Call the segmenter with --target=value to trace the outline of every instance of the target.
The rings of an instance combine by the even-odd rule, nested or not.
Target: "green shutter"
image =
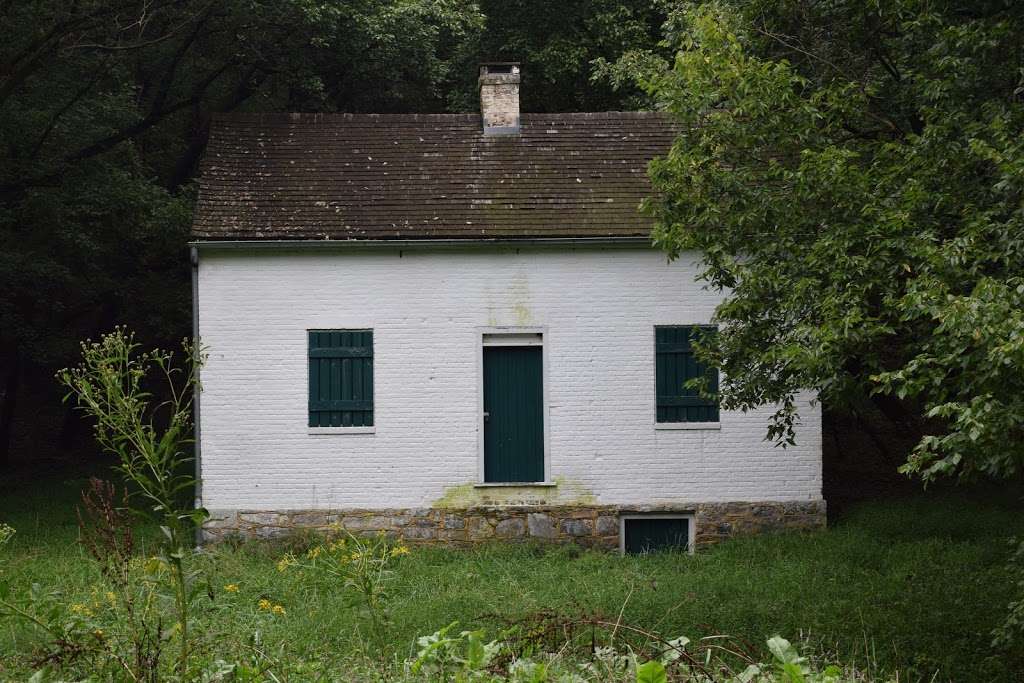
[[[718,371],[713,368],[706,368],[696,360],[691,342],[697,335],[705,334],[715,328],[687,326],[660,326],[655,328],[656,354],[656,422],[661,423],[698,422],[719,422],[719,409],[717,401],[710,401],[700,396],[698,391],[685,387],[686,381],[706,374],[709,379],[709,387],[712,392],[718,391]]]
[[[373,330],[309,330],[308,335],[309,361],[309,427],[334,427],[373,426]]]

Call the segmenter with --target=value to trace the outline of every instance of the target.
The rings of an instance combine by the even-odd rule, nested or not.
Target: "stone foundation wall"
[[[624,507],[620,506],[493,506],[452,509],[446,508],[386,509],[371,510],[211,511],[211,518],[204,527],[204,540],[215,541],[231,536],[266,538],[282,536],[302,530],[324,530],[337,525],[355,534],[383,532],[409,543],[438,543],[463,546],[498,540],[517,541],[535,540],[612,549],[619,548],[620,515],[693,514],[695,519],[695,545],[705,547],[730,537],[785,530],[808,530],[824,528],[826,519],[825,501],[820,501],[699,503],[689,506]]]

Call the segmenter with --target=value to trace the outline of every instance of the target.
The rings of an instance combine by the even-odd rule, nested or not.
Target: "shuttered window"
[[[309,427],[356,427],[373,425],[373,330],[308,330],[309,363]]]
[[[685,387],[687,380],[707,375],[709,388],[713,393],[718,391],[718,371],[713,368],[707,368],[696,360],[691,342],[702,334],[713,331],[714,327],[676,326],[660,326],[655,328],[656,354],[656,421],[660,423],[719,422],[719,409],[717,401],[708,400],[700,396],[699,391]]]

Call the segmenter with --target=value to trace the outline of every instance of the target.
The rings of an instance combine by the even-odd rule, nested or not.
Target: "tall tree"
[[[533,111],[616,109],[631,106],[639,89],[614,90],[608,83],[592,81],[597,60],[613,60],[625,50],[651,48],[665,14],[660,2],[589,2],[401,0],[32,0],[0,3],[7,38],[0,46],[0,437],[0,463],[7,457],[16,406],[24,415],[28,405],[17,396],[44,391],[58,397],[51,370],[71,363],[79,338],[95,336],[117,322],[129,324],[141,337],[166,346],[188,333],[189,283],[186,245],[194,191],[191,183],[204,148],[211,113],[236,111],[475,112],[477,105],[476,63],[498,59],[524,62],[524,110]]]
[[[641,91],[631,88],[615,88],[608,81],[595,79],[597,63],[603,60],[615,60],[626,51],[655,48],[661,25],[667,17],[662,0],[633,1],[611,0],[569,0],[558,2],[531,0],[482,0],[480,4],[485,20],[484,28],[474,35],[453,76],[455,86],[449,96],[450,108],[472,111],[477,107],[476,64],[487,61],[516,61],[522,64],[522,110],[529,112],[598,111],[634,108]]]
[[[144,337],[165,344],[188,333],[189,283],[186,244],[193,196],[190,184],[203,149],[210,113],[248,108],[260,110],[368,111],[443,110],[450,65],[483,21],[475,4],[427,0],[351,1],[271,0],[38,0],[0,4],[7,38],[0,47],[0,401],[0,464],[7,460],[16,408],[28,378],[35,382],[71,360],[80,338],[95,335],[117,322],[128,323]],[[45,389],[58,399],[56,385],[48,381]]]
[[[715,314],[722,332],[704,345],[705,358],[723,367],[722,402],[728,409],[778,404],[769,435],[784,442],[791,439],[798,390],[813,389],[834,406],[866,394],[897,423],[922,435],[903,470],[926,476],[1012,476],[1024,466],[1024,94],[1024,5],[1002,0],[968,3],[903,0],[885,3],[797,0],[736,1],[680,6],[665,26],[670,60],[649,51],[632,52],[606,71],[614,78],[641,84],[653,102],[675,114],[685,129],[668,155],[651,165],[656,196],[647,205],[657,221],[656,241],[672,254],[700,249],[706,282],[729,293]]]

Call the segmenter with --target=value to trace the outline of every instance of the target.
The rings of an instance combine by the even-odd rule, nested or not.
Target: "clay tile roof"
[[[640,200],[651,192],[645,168],[652,157],[665,154],[679,129],[665,115],[653,113],[611,112],[607,113],[522,114],[519,135],[483,136],[479,115],[232,114],[215,117],[202,170],[193,236],[200,240],[317,239],[473,239],[557,237],[647,237],[652,222],[637,211]]]

